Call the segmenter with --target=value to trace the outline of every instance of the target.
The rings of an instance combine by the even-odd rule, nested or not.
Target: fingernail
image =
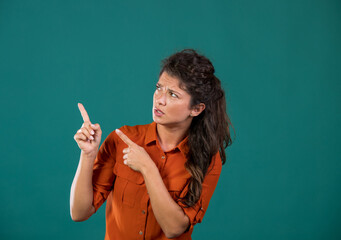
[[[97,127],[93,124],[91,124],[91,127]]]
[[[94,140],[95,139],[91,136],[90,135],[90,140]]]
[[[94,134],[94,132],[95,131],[91,130],[91,134]]]

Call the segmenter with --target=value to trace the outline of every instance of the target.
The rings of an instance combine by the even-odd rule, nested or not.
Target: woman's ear
[[[199,103],[201,104],[198,104],[192,107],[192,109],[190,115],[192,117],[198,116],[205,108],[205,104],[203,103]]]

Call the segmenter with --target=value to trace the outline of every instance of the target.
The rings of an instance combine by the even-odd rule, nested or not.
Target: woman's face
[[[192,120],[191,113],[192,115],[194,110],[190,109],[190,104],[191,96],[185,91],[178,86],[180,82],[177,78],[170,75],[164,71],[161,75],[156,85],[156,89],[153,98],[153,121],[161,125],[185,127],[189,126]]]

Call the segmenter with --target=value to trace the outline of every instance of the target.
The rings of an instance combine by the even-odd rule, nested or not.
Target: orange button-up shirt
[[[96,210],[107,200],[106,209],[106,229],[105,240],[118,240],[167,239],[156,219],[154,215],[145,183],[141,173],[133,170],[128,166],[123,163],[123,149],[128,146],[121,140],[117,134],[113,130],[104,141],[100,148],[94,163],[93,172],[93,204]],[[151,124],[132,126],[124,126],[119,129],[134,142],[144,148],[158,168],[165,185],[174,201],[178,203],[190,220],[190,226],[188,230],[175,239],[191,239],[194,224],[201,222],[206,211],[218,181],[221,172],[222,164],[219,152],[214,156],[204,179],[201,196],[199,200],[193,207],[187,208],[178,200],[179,196],[184,197],[188,188],[188,181],[191,175],[186,169],[184,165],[186,161],[186,153],[188,152],[187,137],[172,150],[165,152],[161,149],[157,136],[156,123],[152,122]]]

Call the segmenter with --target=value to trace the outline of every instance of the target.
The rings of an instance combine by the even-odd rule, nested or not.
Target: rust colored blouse
[[[118,240],[127,239],[131,240],[135,239],[142,240],[167,239],[157,221],[154,215],[145,183],[142,174],[131,169],[123,163],[123,155],[122,150],[127,146],[118,136],[113,130],[102,144],[96,157],[93,169],[93,204],[96,210],[106,201],[106,229],[105,240]],[[190,220],[190,227],[181,235],[174,239],[191,239],[194,224],[201,222],[206,211],[218,181],[222,168],[222,164],[219,152],[214,156],[209,167],[202,186],[202,193],[200,199],[193,207],[187,208],[179,201],[179,197],[184,197],[188,188],[188,182],[190,175],[184,165],[186,161],[186,153],[188,152],[187,141],[187,137],[172,150],[165,152],[161,149],[157,136],[156,122],[149,123],[151,124],[132,126],[124,126],[119,129],[130,139],[145,149],[158,168],[165,185],[171,196],[179,205]]]

